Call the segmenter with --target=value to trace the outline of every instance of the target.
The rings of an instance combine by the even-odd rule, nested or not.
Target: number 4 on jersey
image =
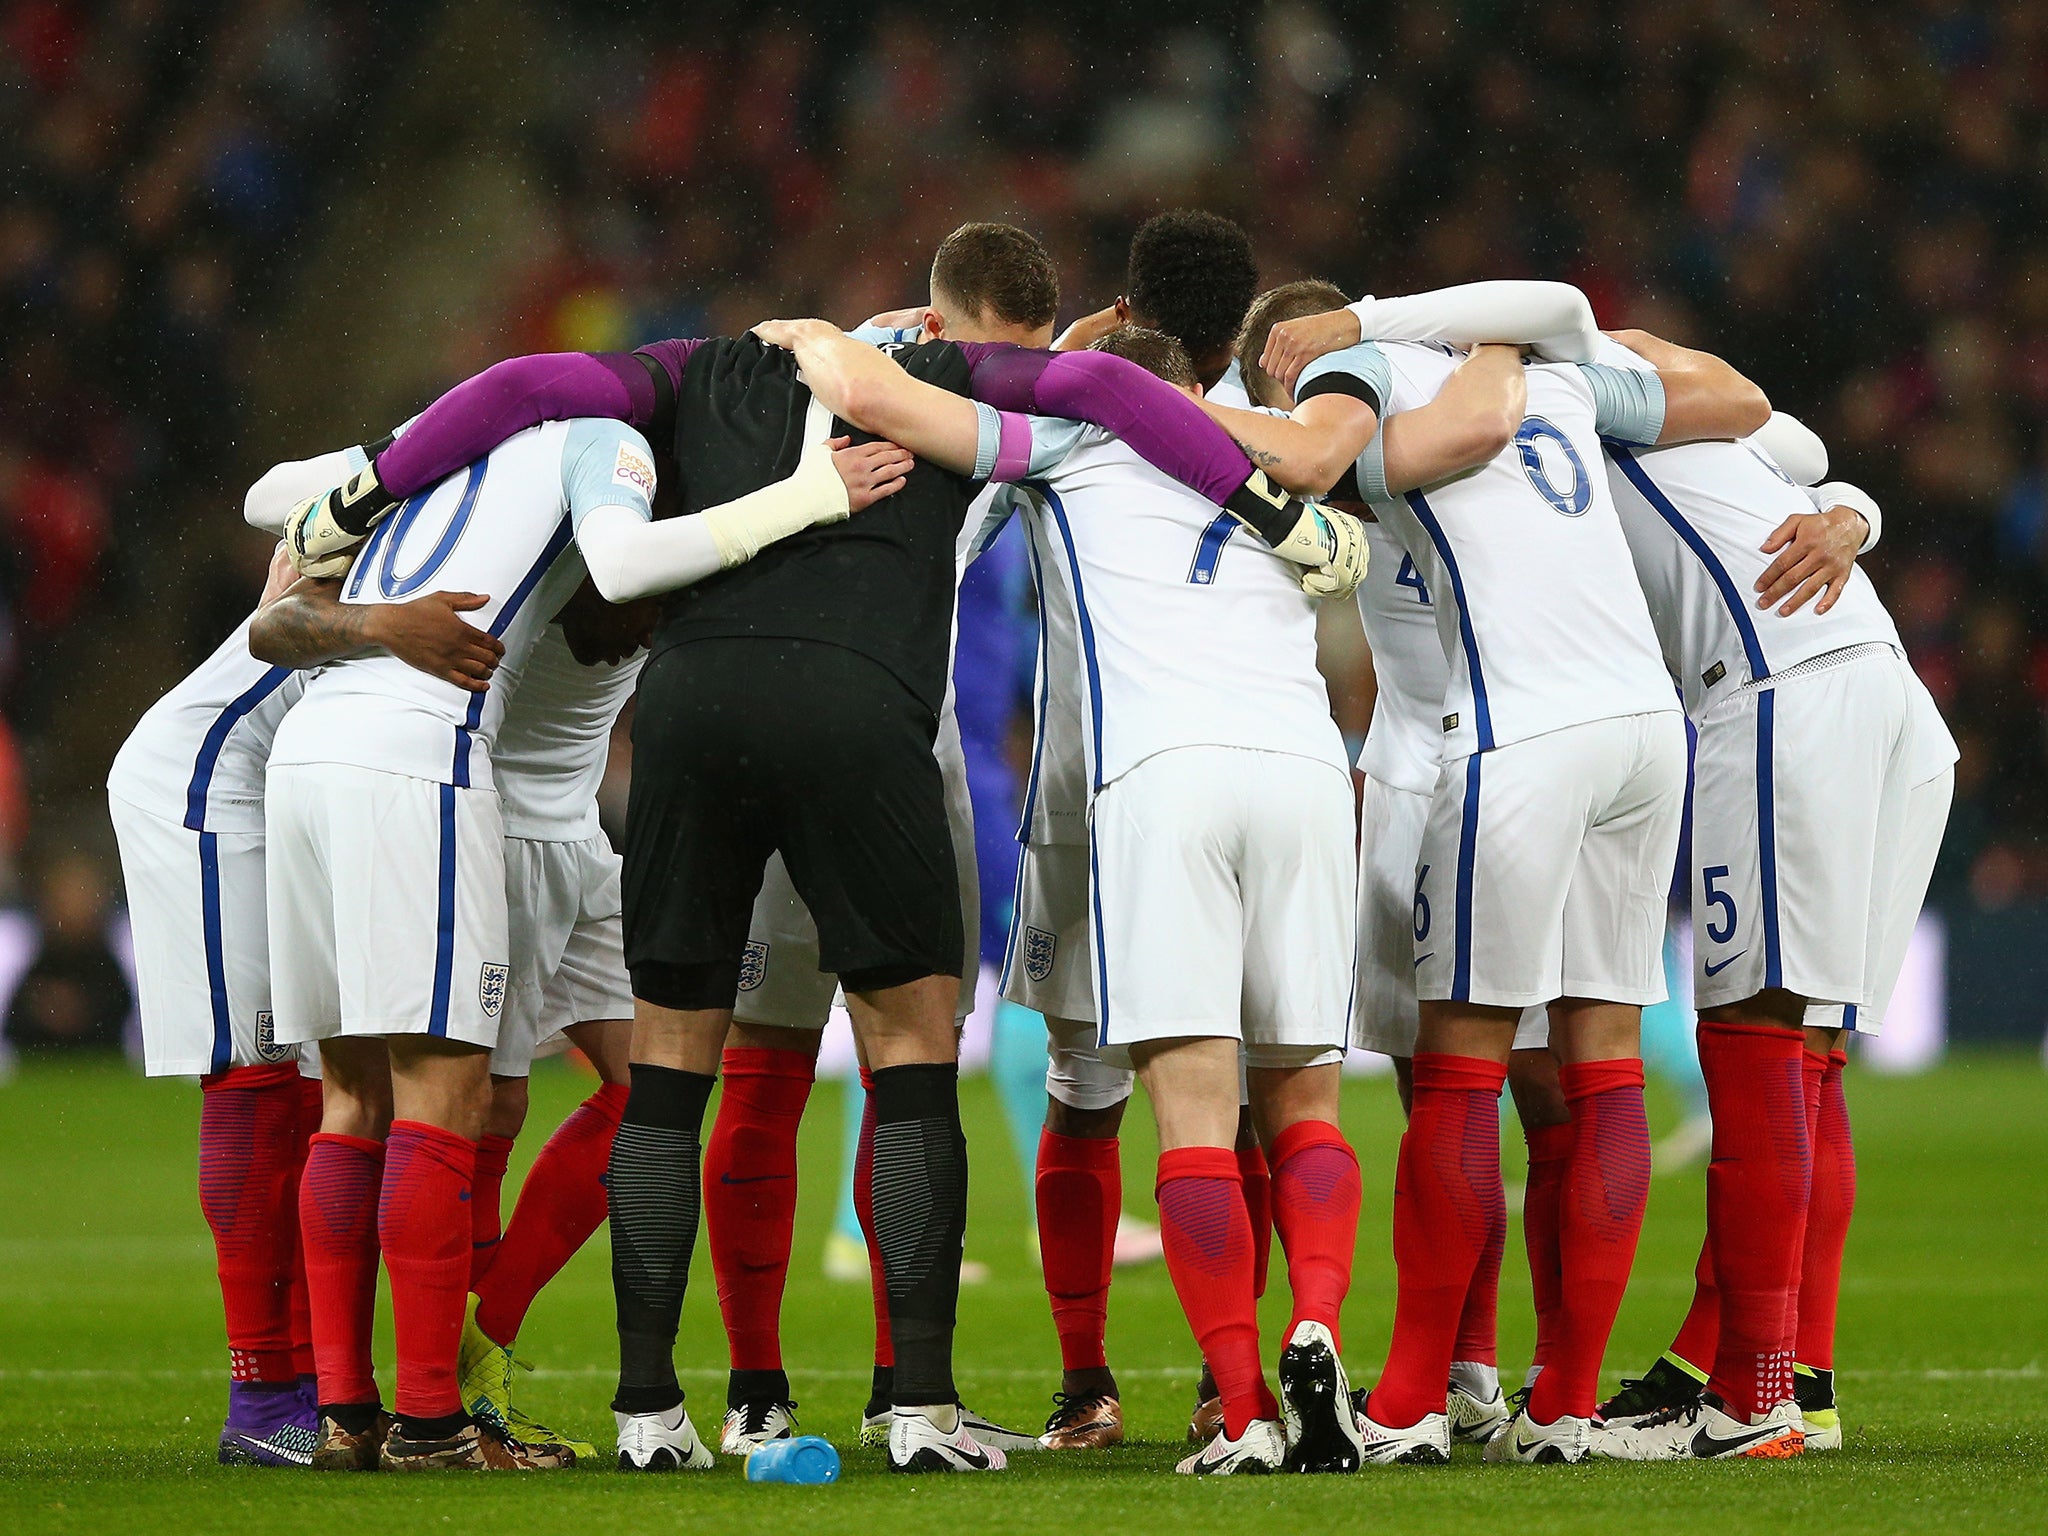
[[[1411,588],[1415,591],[1417,603],[1429,607],[1432,602],[1427,586],[1414,564],[1410,555],[1404,552],[1402,558],[1400,567],[1395,579],[1397,585]]]

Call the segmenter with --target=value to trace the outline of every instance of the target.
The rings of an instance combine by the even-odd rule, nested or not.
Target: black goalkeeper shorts
[[[853,993],[900,985],[932,974],[959,976],[964,942],[956,868],[941,772],[933,755],[936,718],[891,672],[858,652],[823,643],[763,638],[705,638],[668,647],[651,658],[638,684],[623,882],[625,952],[635,995],[658,1006],[688,1010],[731,1007],[765,865],[778,850],[818,929],[820,967]]]

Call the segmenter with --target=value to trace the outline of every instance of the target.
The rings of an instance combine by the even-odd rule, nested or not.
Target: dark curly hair
[[[1161,213],[1146,221],[1133,236],[1129,252],[1125,295],[1134,324],[1162,331],[1180,341],[1199,369],[1221,372],[1258,286],[1258,271],[1249,237],[1235,222],[1211,212],[1181,209]]]

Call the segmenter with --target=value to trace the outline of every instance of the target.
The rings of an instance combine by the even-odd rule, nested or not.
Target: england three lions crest
[[[1027,925],[1023,935],[1023,961],[1027,977],[1035,982],[1044,982],[1050,974],[1055,962],[1058,940],[1054,933]]]
[[[484,963],[481,968],[479,991],[480,1007],[487,1018],[496,1018],[500,1015],[506,996],[509,974],[508,964]]]
[[[297,1056],[297,1047],[287,1044],[279,1044],[275,1038],[274,1013],[270,1010],[260,1010],[256,1016],[256,1053],[260,1061],[266,1064],[277,1064]]]
[[[749,992],[760,988],[765,977],[770,944],[760,941],[748,941],[744,947],[740,963],[737,990],[741,992]]]

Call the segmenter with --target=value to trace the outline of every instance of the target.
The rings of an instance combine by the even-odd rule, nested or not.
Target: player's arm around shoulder
[[[299,578],[258,612],[250,627],[249,648],[256,660],[301,670],[356,656],[386,653],[441,681],[475,692],[486,690],[504,652],[503,642],[461,617],[490,603],[487,595],[462,592],[434,592],[401,604],[343,604],[340,579]]]
[[[1379,437],[1360,462],[1360,490],[1370,499],[1384,500],[1412,489],[1433,485],[1489,462],[1512,442],[1526,411],[1527,383],[1519,346],[1487,344],[1474,347],[1428,404],[1388,417]]]
[[[783,480],[692,516],[655,521],[651,510],[658,476],[652,451],[638,431],[613,420],[573,422],[564,451],[564,497],[593,584],[607,601],[623,603],[685,587],[749,561],[766,546],[808,528],[840,520],[903,488],[913,461],[907,451],[887,441],[853,446],[846,437],[805,444],[796,470]]]
[[[989,438],[986,418],[994,415],[969,399],[912,377],[884,352],[851,337],[824,320],[768,320],[753,330],[766,343],[791,350],[813,395],[836,416],[862,430],[901,445],[912,453],[960,475],[986,475],[989,466],[983,462]]]
[[[1656,373],[1647,375],[1595,365],[1584,365],[1603,418],[1602,434],[1644,446],[1707,440],[1731,440],[1746,437],[1765,427],[1772,413],[1766,392],[1725,361],[1707,352],[1680,347],[1640,330],[1610,332],[1611,337],[1653,365]],[[1631,418],[1624,423],[1611,418],[1617,405]],[[1627,397],[1640,390],[1644,398],[1639,402]]]

